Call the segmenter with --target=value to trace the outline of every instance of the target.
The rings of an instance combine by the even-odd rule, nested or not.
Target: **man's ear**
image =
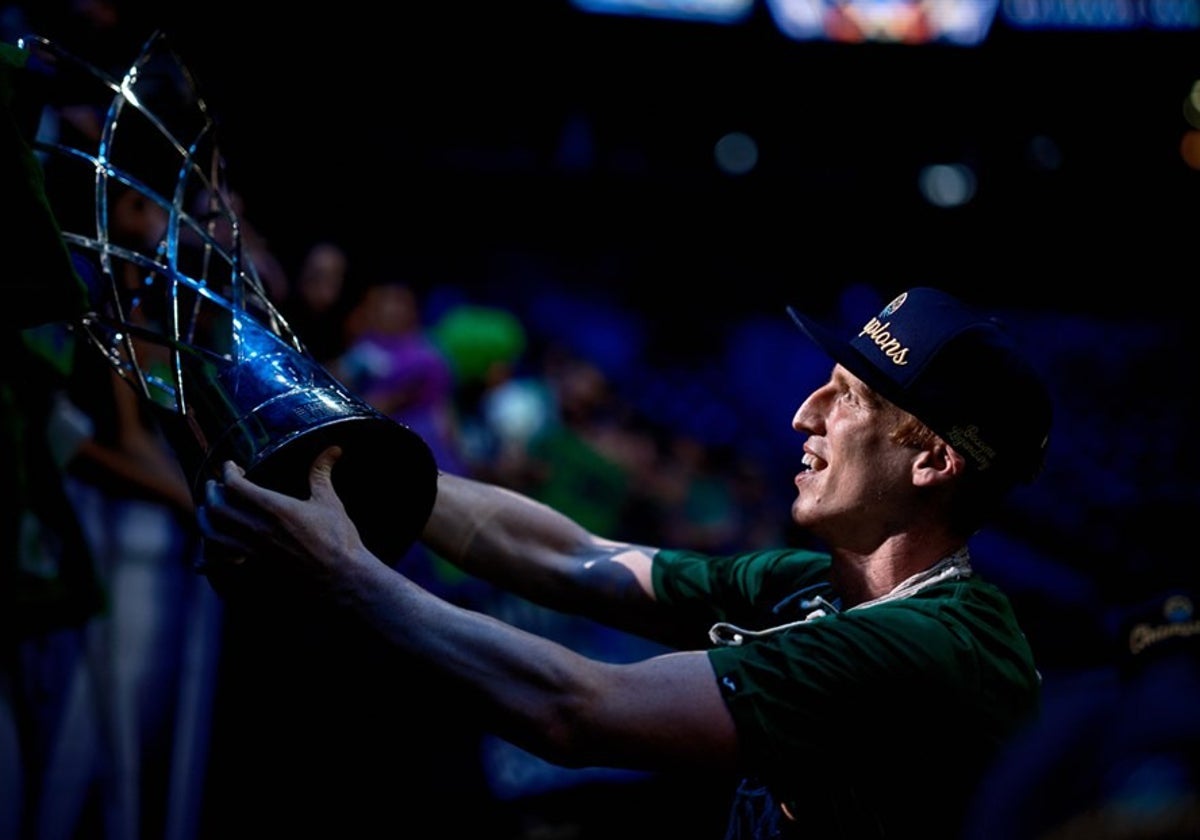
[[[937,439],[931,446],[918,452],[913,462],[913,477],[915,486],[934,486],[963,473],[967,465],[964,457],[952,447]]]

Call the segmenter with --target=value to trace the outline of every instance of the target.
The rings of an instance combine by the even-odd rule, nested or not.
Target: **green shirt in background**
[[[28,327],[73,318],[84,314],[88,305],[87,291],[74,269],[58,223],[46,196],[43,170],[31,147],[44,103],[39,83],[43,80],[29,66],[30,54],[17,46],[0,42],[0,184],[7,211],[4,224],[0,227],[0,250],[4,255],[4,269],[0,273],[0,292],[4,297],[0,312],[0,325],[8,329]]]
[[[29,65],[31,54],[15,45],[0,42],[0,191],[8,212],[0,229],[0,250],[4,255],[0,284],[0,480],[11,495],[0,516],[0,638],[8,641],[83,622],[103,607],[103,598],[80,527],[63,491],[61,465],[54,456],[49,423],[56,393],[63,387],[71,369],[72,321],[87,312],[87,292],[76,272],[46,195],[43,170],[31,146],[44,104],[40,77]]]

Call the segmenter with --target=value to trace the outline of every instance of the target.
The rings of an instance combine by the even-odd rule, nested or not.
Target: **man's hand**
[[[237,564],[248,558],[262,557],[296,561],[288,564],[312,577],[327,577],[344,559],[362,557],[366,551],[356,527],[348,515],[333,485],[331,472],[343,452],[338,446],[331,446],[316,456],[309,473],[310,497],[304,500],[260,486],[248,479],[240,466],[230,461],[222,464],[221,479],[207,480],[203,502],[197,509],[198,526],[206,541],[205,557],[208,564]]]

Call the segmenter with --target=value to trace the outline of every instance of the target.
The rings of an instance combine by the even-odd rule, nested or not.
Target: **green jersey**
[[[889,596],[842,611],[828,581],[829,555],[789,548],[719,558],[665,549],[656,555],[653,580],[657,597],[710,631],[715,644],[707,654],[737,727],[746,777],[735,800],[728,837],[957,837],[979,780],[1008,738],[1037,714],[1041,684],[1029,646],[1006,595],[971,571],[965,550],[939,565],[943,573],[917,576]]]

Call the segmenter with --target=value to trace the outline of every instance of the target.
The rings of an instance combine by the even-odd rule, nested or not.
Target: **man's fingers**
[[[281,552],[299,555],[304,551],[294,532],[304,531],[323,509],[343,509],[332,482],[332,472],[343,452],[339,446],[330,446],[321,452],[311,464],[309,473],[310,499],[304,500],[261,486],[248,478],[243,468],[231,460],[221,463],[220,478],[212,478],[205,482],[202,503],[197,506],[195,517],[210,557],[209,566],[219,562],[239,562],[246,557]]]
[[[208,507],[202,506],[197,509],[195,516],[198,528],[205,541],[207,546],[217,546],[221,547],[221,552],[213,551],[214,556],[227,554],[231,557],[248,553],[249,547],[244,540],[231,534],[228,529],[216,527]]]
[[[232,460],[222,463],[222,485],[233,493],[235,498],[245,498],[266,511],[277,511],[295,504],[294,497],[267,488],[255,483],[247,477],[243,468]],[[310,468],[309,479],[310,492],[314,498],[336,496],[332,481],[332,470],[344,452],[338,445],[331,445],[318,454]],[[234,505],[234,499],[224,498],[221,502],[228,506]],[[220,492],[220,487],[212,488],[209,492]],[[210,504],[217,505],[219,501],[215,500]]]
[[[194,571],[204,574],[215,568],[243,564],[251,551],[250,547],[244,542],[215,527],[208,505],[200,505],[195,512],[196,523],[203,538],[203,546],[200,558],[196,562]]]
[[[245,474],[245,470],[235,462],[231,460],[226,460],[222,466],[222,473],[224,480],[228,481],[232,478],[234,479],[243,477]]]
[[[329,500],[338,498],[332,482],[332,471],[337,462],[341,458],[343,451],[338,445],[332,445],[321,452],[314,461],[310,471],[310,490],[313,499]]]
[[[234,467],[235,472],[230,472],[230,465],[226,463],[224,471],[231,480],[224,484],[215,479],[210,479],[205,483],[203,503],[196,510],[196,521],[202,533],[206,538],[244,553],[251,546],[270,536],[272,527],[262,517],[238,502],[239,498],[249,500],[252,494],[272,492],[263,489],[243,478],[240,468]],[[269,501],[260,497],[250,501],[269,510]]]

